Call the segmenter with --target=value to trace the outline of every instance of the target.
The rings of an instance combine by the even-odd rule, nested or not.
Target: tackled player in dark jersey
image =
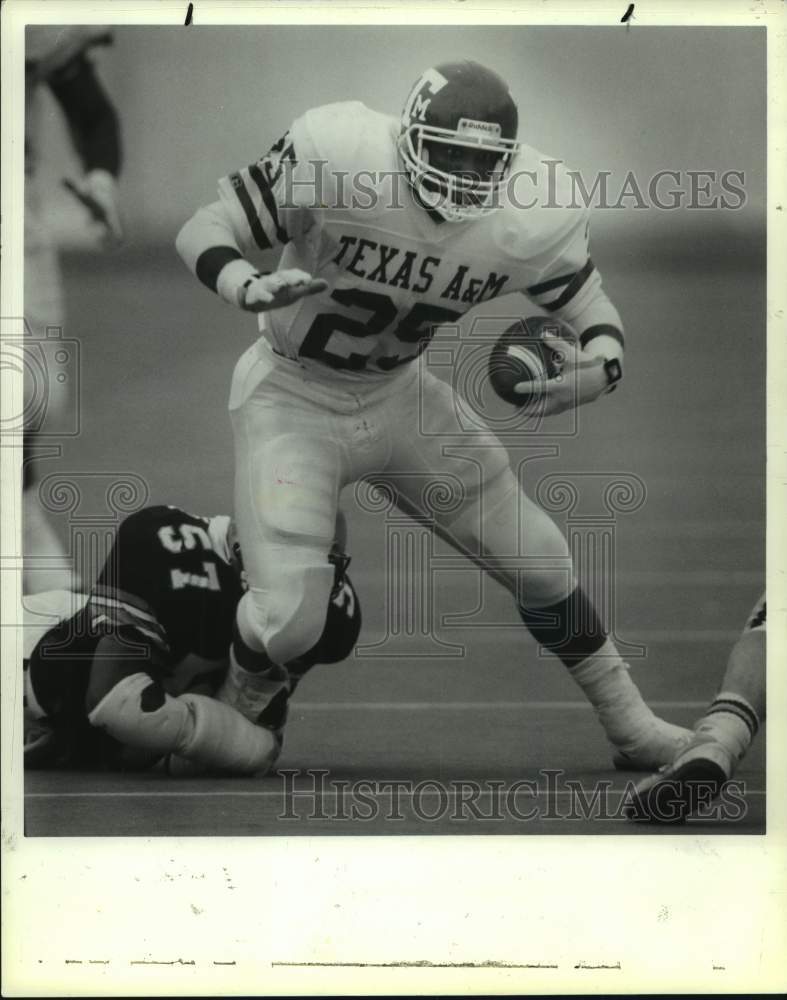
[[[360,630],[360,606],[346,570],[349,561],[342,551],[343,539],[338,536],[331,556],[336,573],[322,636],[314,647],[272,680],[269,702],[254,725],[221,700],[237,603],[246,589],[241,558],[230,517],[201,518],[171,506],[152,506],[130,516],[121,525],[111,551],[90,595],[53,591],[27,598],[25,613],[25,767],[81,767],[110,769],[147,767],[166,757],[172,772],[204,770],[254,774],[268,769],[279,754],[288,699],[302,675],[316,663],[338,662],[351,652]]]

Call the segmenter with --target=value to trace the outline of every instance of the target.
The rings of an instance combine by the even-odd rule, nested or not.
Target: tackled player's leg
[[[24,673],[25,768],[88,767],[115,770],[148,769],[164,757],[182,773],[217,772],[231,774],[255,774],[269,770],[279,752],[273,734],[250,723],[230,707],[197,692],[169,690],[179,687],[173,674],[166,634],[143,600],[120,591],[104,591],[100,597],[48,591],[31,597],[25,608],[26,638]]]
[[[741,634],[730,653],[720,690],[696,725],[693,737],[674,759],[656,774],[642,780],[635,789],[627,808],[627,815],[632,820],[670,823],[681,822],[717,797],[725,783],[731,779],[740,761],[745,755],[765,718],[766,706],[766,601],[764,594],[753,609]]]

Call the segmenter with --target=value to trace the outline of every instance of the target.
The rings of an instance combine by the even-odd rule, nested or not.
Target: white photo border
[[[340,4],[224,3],[196,0],[191,31],[210,24],[503,23],[610,25],[610,30],[647,31],[659,25],[761,26],[767,28],[768,78],[768,680],[771,711],[767,759],[767,836],[761,837],[712,836],[364,838],[25,838],[22,833],[20,642],[12,629],[3,629],[3,991],[6,996],[304,994],[728,992],[782,991],[787,985],[787,865],[787,763],[785,735],[787,586],[785,582],[787,338],[785,332],[787,99],[785,10],[783,3],[637,3],[628,29],[620,23],[628,4],[597,4],[584,11],[569,2]],[[183,24],[188,2],[45,2],[9,0],[2,11],[3,135],[2,242],[5,262],[22,260],[24,23]],[[19,551],[19,473],[12,449],[2,449],[2,552]],[[2,315],[22,315],[21,269],[6,266],[2,274]],[[3,624],[20,605],[19,580],[2,573]],[[277,964],[298,939],[303,965]]]

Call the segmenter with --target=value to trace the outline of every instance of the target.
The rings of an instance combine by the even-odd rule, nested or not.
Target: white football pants
[[[261,339],[240,358],[234,373],[230,401],[236,453],[235,508],[241,548],[250,588],[238,618],[274,661],[282,664],[305,653],[321,635],[334,574],[327,557],[333,539],[340,491],[350,483],[369,476],[383,481],[404,511],[428,515],[437,532],[497,578],[524,607],[544,607],[569,595],[575,583],[567,543],[552,519],[527,497],[511,470],[506,451],[492,433],[482,427],[462,438],[452,387],[430,374],[418,360],[381,383],[328,382],[308,374],[295,362],[278,356]]]

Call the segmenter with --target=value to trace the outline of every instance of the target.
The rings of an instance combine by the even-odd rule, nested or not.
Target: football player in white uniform
[[[694,728],[694,735],[672,762],[662,767],[659,772],[642,780],[635,789],[628,807],[628,817],[636,821],[680,822],[710,803],[719,795],[725,782],[731,779],[739,763],[748,751],[766,715],[766,599],[764,593],[753,609],[741,634],[730,653],[720,690]]]
[[[251,718],[256,714],[255,680],[309,648],[318,635],[333,573],[327,558],[341,488],[370,474],[383,474],[402,509],[429,513],[442,535],[480,564],[512,593],[524,622],[538,641],[557,654],[591,701],[622,766],[648,769],[672,759],[688,732],[659,719],[647,708],[586,595],[577,584],[566,541],[552,520],[525,495],[497,438],[489,431],[474,434],[468,456],[447,455],[443,437],[457,432],[454,390],[416,362],[437,325],[454,322],[473,306],[516,290],[576,329],[580,343],[566,347],[565,377],[546,386],[546,413],[597,400],[620,379],[623,337],[619,315],[602,290],[600,277],[588,255],[588,212],[569,204],[568,176],[540,153],[517,142],[517,109],[503,80],[477,63],[463,61],[430,68],[414,84],[400,121],[353,101],[313,108],[297,119],[265,157],[219,181],[219,200],[198,210],[177,235],[177,250],[198,280],[235,307],[260,314],[261,337],[237,363],[229,398],[236,449],[235,510],[251,588],[239,604],[231,673],[238,682],[233,703]],[[284,246],[276,272],[263,275],[246,256],[278,245]],[[439,511],[428,510],[429,477],[451,498]],[[528,181],[517,197],[508,184],[517,176]],[[516,206],[526,196],[532,207]]]
[[[72,141],[85,173],[77,182],[64,180],[75,197],[82,202],[106,245],[118,243],[122,237],[116,182],[121,166],[120,132],[117,114],[94,69],[90,56],[91,49],[111,43],[111,35],[105,27],[32,25],[26,29],[25,70],[25,139],[24,312],[33,351],[36,341],[46,340],[50,329],[62,330],[65,320],[58,255],[46,218],[38,166],[43,119],[40,103],[40,90],[48,88],[64,114]],[[40,505],[35,467],[37,434],[42,431],[57,437],[58,423],[67,407],[75,404],[68,378],[62,381],[49,371],[38,369],[33,356],[25,366],[25,455],[23,479],[23,589],[25,593],[72,586],[71,572],[61,546]],[[45,413],[38,410],[43,399]]]

